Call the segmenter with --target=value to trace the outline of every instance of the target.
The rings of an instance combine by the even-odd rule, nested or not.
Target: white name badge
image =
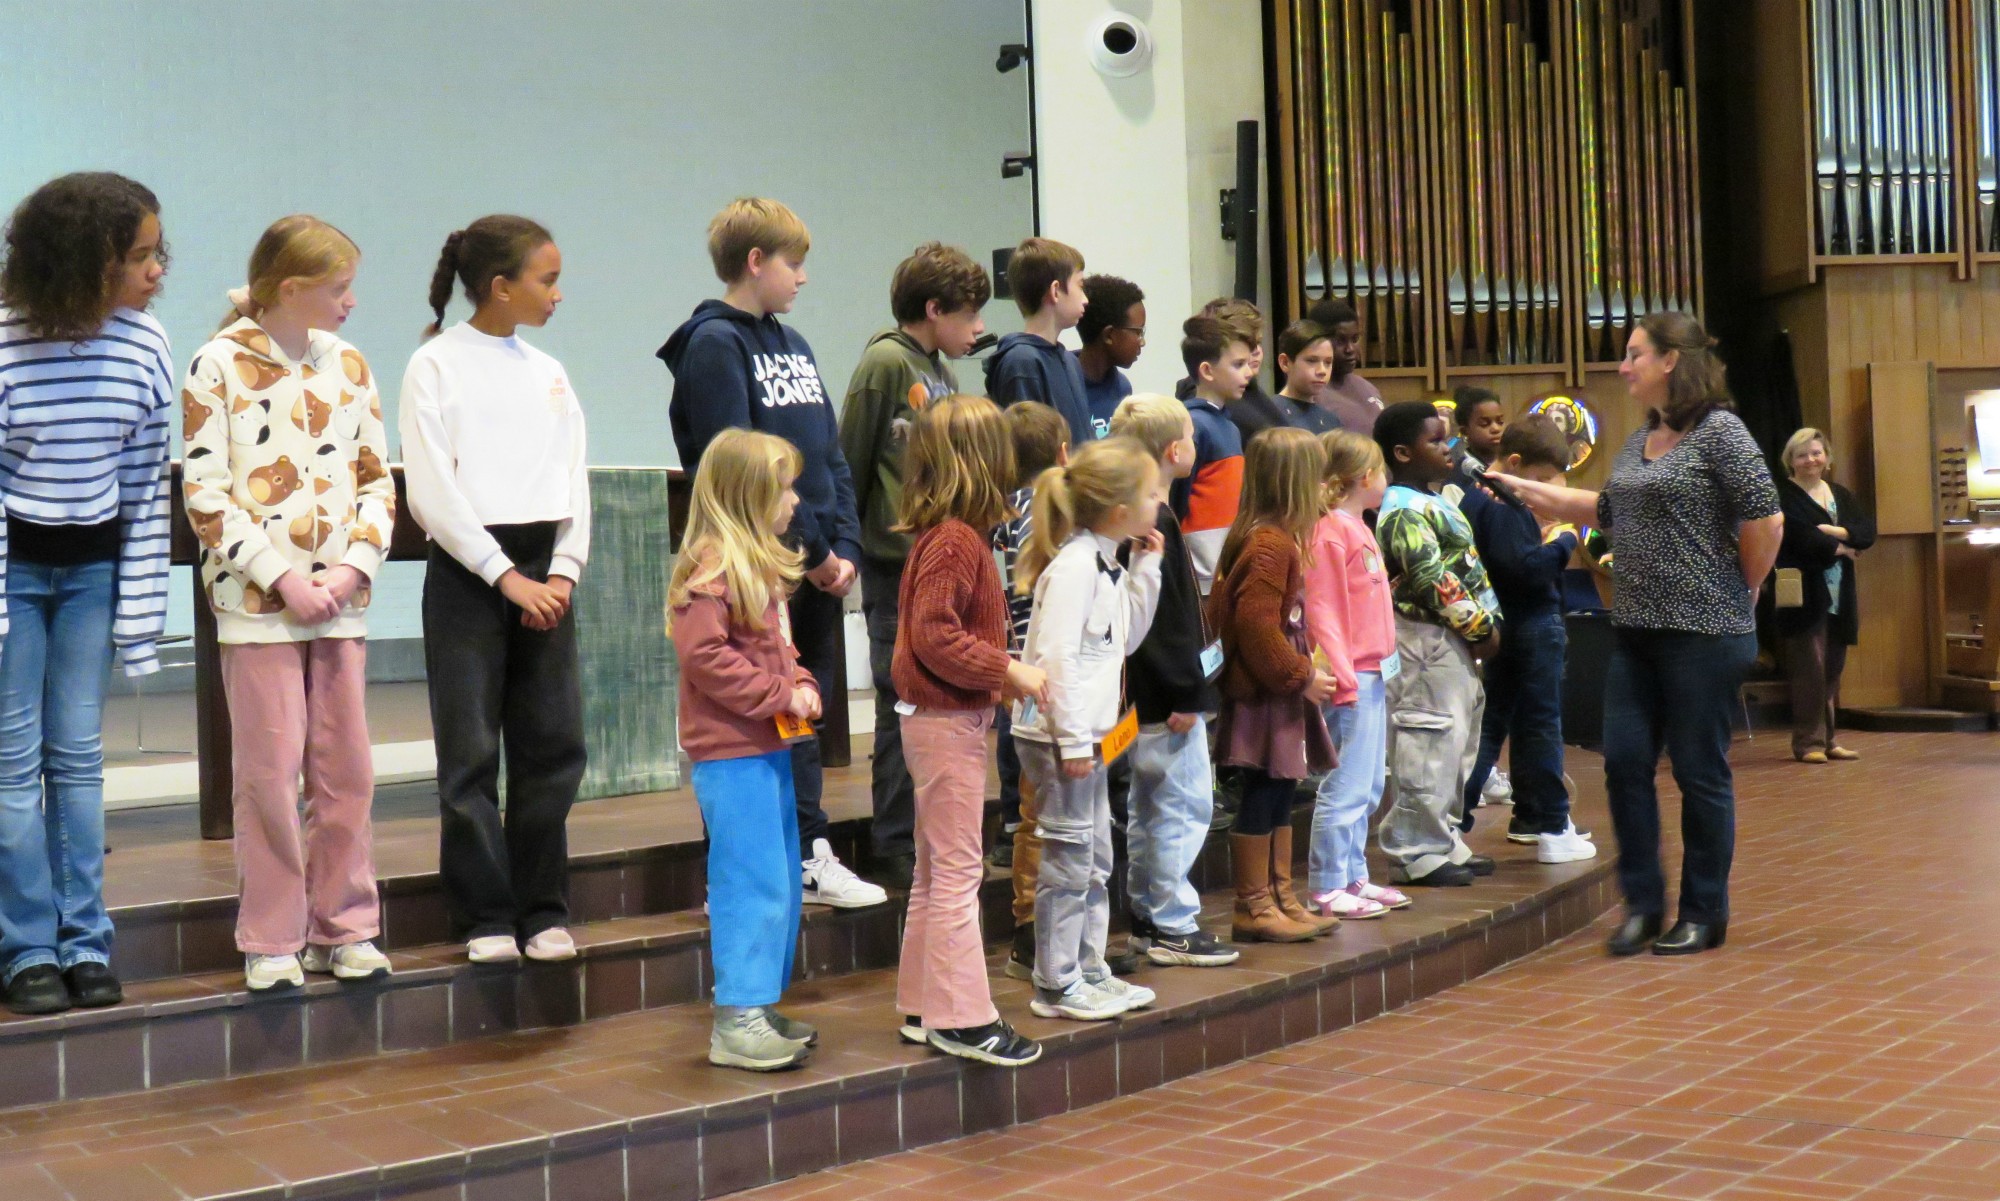
[[[894,707],[895,712],[902,716],[914,716],[917,712],[917,707],[912,703],[907,701],[899,700]]]
[[[1379,671],[1385,683],[1398,677],[1402,670],[1399,652],[1392,652],[1380,662]]]
[[[1200,659],[1205,681],[1211,682],[1217,678],[1223,668],[1224,660],[1222,643],[1218,640],[1210,643],[1201,650]]]

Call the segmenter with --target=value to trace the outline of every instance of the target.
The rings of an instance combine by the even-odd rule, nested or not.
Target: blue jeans
[[[1499,653],[1485,665],[1486,700],[1478,756],[1464,793],[1467,814],[1472,811],[1506,740],[1512,739],[1511,766],[1515,823],[1537,834],[1563,833],[1570,821],[1570,800],[1563,780],[1562,689],[1567,637],[1561,614],[1553,613],[1504,626]]]
[[[1731,741],[1731,719],[1740,686],[1758,651],[1755,634],[1719,636],[1687,632],[1616,628],[1605,696],[1604,753],[1610,807],[1619,844],[1618,874],[1629,912],[1636,916],[1665,915],[1665,882],[1659,853],[1660,823],[1655,780],[1660,753],[1666,751],[1682,796],[1683,867],[1679,904],[1680,919],[1704,924],[1725,920],[1729,913],[1727,890],[1735,834],[1733,780],[1727,757]]]
[[[746,1007],[774,1005],[788,985],[797,952],[802,904],[802,876],[796,853],[798,834],[791,751],[785,750],[757,756],[694,763],[692,782],[708,833],[708,901],[716,1005]]]
[[[1201,899],[1188,878],[1205,845],[1213,813],[1213,786],[1205,720],[1198,716],[1187,733],[1174,734],[1164,724],[1143,726],[1129,754],[1131,769],[1127,831],[1128,868],[1127,888],[1132,915],[1149,922],[1163,934],[1184,935],[1197,932]]]
[[[116,563],[107,561],[66,568],[16,562],[7,564],[8,632],[0,649],[0,981],[9,981],[28,966],[53,965],[66,969],[83,962],[109,963],[113,930],[102,896],[104,850],[102,716],[105,683],[111,662]]]
[[[1358,696],[1355,705],[1323,707],[1323,714],[1338,753],[1337,766],[1322,779],[1316,796],[1309,856],[1308,883],[1311,893],[1331,891],[1369,880],[1365,855],[1369,823],[1380,802],[1384,787],[1387,756],[1388,722],[1386,687],[1380,672],[1357,672]]]

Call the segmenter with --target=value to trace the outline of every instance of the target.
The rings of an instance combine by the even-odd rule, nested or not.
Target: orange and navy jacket
[[[1193,421],[1196,453],[1193,473],[1173,486],[1169,501],[1183,528],[1188,550],[1194,562],[1198,589],[1205,598],[1210,593],[1224,540],[1238,512],[1243,478],[1243,452],[1240,432],[1221,407],[1196,395],[1185,399]]]

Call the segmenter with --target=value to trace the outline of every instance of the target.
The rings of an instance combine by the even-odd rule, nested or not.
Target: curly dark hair
[[[45,339],[81,341],[96,336],[109,316],[114,302],[116,276],[147,215],[159,215],[160,203],[153,191],[129,178],[111,172],[81,172],[62,176],[38,188],[15,209],[5,231],[5,259],[0,265],[0,302],[24,318],[31,333]],[[158,252],[162,264],[167,261],[165,241]]]
[[[1136,284],[1116,276],[1099,274],[1087,277],[1083,282],[1086,299],[1086,307],[1077,327],[1079,336],[1086,347],[1096,341],[1108,330],[1123,326],[1131,307],[1144,301],[1144,294]]]

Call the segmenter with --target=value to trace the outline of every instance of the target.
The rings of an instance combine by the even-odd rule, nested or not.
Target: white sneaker
[[[304,974],[297,954],[277,955],[247,954],[246,958],[245,975],[247,987],[254,992],[298,988],[304,985]]]
[[[1123,1003],[1127,1010],[1146,1008],[1156,1001],[1156,992],[1143,986],[1133,984],[1114,975],[1088,982],[1098,990]]]
[[[526,955],[529,959],[546,962],[567,960],[576,957],[577,949],[572,937],[565,928],[553,927],[542,931],[529,940],[524,949]]]
[[[1061,992],[1037,987],[1029,1008],[1035,1015],[1045,1018],[1066,1018],[1085,1021],[1101,1021],[1117,1017],[1128,1009],[1126,1002],[1080,977]]]
[[[1562,833],[1542,835],[1538,841],[1537,860],[1545,864],[1556,864],[1587,860],[1596,857],[1598,850],[1594,844],[1578,833],[1572,822]]]
[[[316,974],[331,974],[337,979],[347,981],[365,980],[388,976],[393,969],[389,960],[370,940],[331,947],[309,946],[303,956],[303,971]]]
[[[1505,772],[1496,767],[1491,770],[1481,794],[1482,800],[1492,804],[1503,804],[1511,801],[1513,794],[1511,782]]]
[[[802,863],[803,902],[841,908],[861,908],[885,903],[888,895],[883,888],[860,879],[839,861],[827,839],[814,839],[813,848],[814,857]]]
[[[511,935],[493,935],[473,938],[465,945],[470,962],[481,964],[509,962],[520,959],[520,947]]]

